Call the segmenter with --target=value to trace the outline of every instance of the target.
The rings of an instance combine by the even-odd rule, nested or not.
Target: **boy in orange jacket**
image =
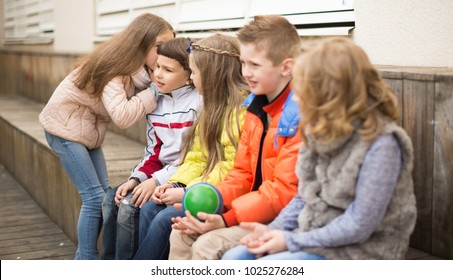
[[[224,180],[216,186],[222,195],[224,202],[224,211],[221,215],[198,213],[199,220],[186,211],[186,217],[173,218],[173,229],[170,239],[170,259],[220,259],[227,250],[239,244],[239,240],[249,232],[238,226],[240,222],[252,222],[270,223],[296,194],[298,181],[295,172],[295,167],[301,140],[297,128],[299,120],[298,105],[293,99],[290,84],[294,59],[300,52],[300,38],[295,28],[285,18],[278,16],[258,16],[238,32],[241,49],[242,73],[252,92],[243,104],[248,107],[233,169],[227,175]]]

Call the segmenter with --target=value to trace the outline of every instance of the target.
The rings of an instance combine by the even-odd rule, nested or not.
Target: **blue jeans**
[[[145,203],[141,210],[140,215],[139,238],[139,247],[133,259],[152,260],[164,260],[168,259],[170,243],[169,241],[171,230],[172,230],[171,225],[172,225],[171,218],[178,216],[184,216],[184,210],[178,210],[172,206],[167,206],[150,201],[150,202]]]
[[[326,260],[323,256],[312,254],[302,251],[295,252],[293,253],[289,251],[286,251],[267,255],[257,259],[262,260]],[[243,245],[239,245],[229,250],[223,255],[222,260],[257,260],[256,255],[248,252],[247,247]]]
[[[125,260],[132,259],[138,246],[138,231],[139,215],[140,209],[131,203],[129,202],[133,196],[131,193],[127,194],[118,207],[116,205],[114,200],[115,194],[118,188],[110,188],[105,195],[102,204],[102,209],[104,221],[103,224],[103,250],[101,258],[104,259],[110,259]]]
[[[101,206],[105,191],[109,187],[107,169],[103,152],[101,148],[89,149],[80,143],[72,142],[45,132],[46,139],[53,152],[59,159],[66,172],[79,192],[81,198],[82,204],[79,215],[77,228],[78,238],[78,244],[75,259],[98,259],[97,243],[102,223],[102,211]]]

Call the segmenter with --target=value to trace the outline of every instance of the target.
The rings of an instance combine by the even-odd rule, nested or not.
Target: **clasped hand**
[[[181,202],[184,194],[184,188],[175,188],[170,184],[163,184],[165,185],[158,186],[155,190],[151,198],[153,202],[157,204],[161,204],[172,205],[178,202]]]
[[[130,202],[140,208],[147,202],[149,201],[153,193],[156,188],[156,183],[154,179],[150,178],[139,184],[133,179],[129,180],[120,186],[117,191],[115,195],[115,202],[118,207],[121,201],[122,201],[129,191],[133,190],[132,191],[133,196]]]

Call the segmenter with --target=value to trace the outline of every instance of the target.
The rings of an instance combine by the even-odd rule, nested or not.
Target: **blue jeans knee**
[[[128,194],[121,202],[118,209],[117,226],[116,249],[116,253],[117,259],[132,259],[138,246],[139,221],[139,217],[140,209],[130,202],[133,194]]]
[[[102,248],[101,259],[115,259],[116,235],[116,229],[117,227],[116,222],[118,214],[118,208],[115,203],[114,198],[117,188],[109,188],[105,194],[103,199],[102,206],[103,221],[102,242]]]

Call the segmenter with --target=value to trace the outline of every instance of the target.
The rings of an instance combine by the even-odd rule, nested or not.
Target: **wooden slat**
[[[433,233],[432,253],[438,256],[453,259],[453,162],[453,76],[451,79],[443,80],[436,82],[435,97],[435,117],[434,140],[433,197]]]
[[[413,173],[414,183],[414,187],[417,203],[417,220],[416,227],[411,237],[411,245],[423,251],[431,252],[432,238],[432,191],[433,184],[432,180],[433,168],[433,148],[434,134],[432,121],[434,120],[434,96],[426,93],[434,92],[434,82],[430,81],[426,81],[403,79],[403,99],[404,127],[411,139],[414,147],[414,169]]]
[[[15,95],[18,91],[19,81],[18,76],[20,72],[20,66],[19,62],[20,58],[19,56],[13,56],[8,54],[4,54],[0,53],[0,75],[1,79],[0,88],[1,91],[0,94],[9,95]]]
[[[0,233],[0,241],[3,240],[13,239],[18,238],[24,238],[35,237],[45,235],[50,235],[54,234],[61,233],[61,230],[53,223],[49,221],[48,223],[44,224],[33,225],[29,225],[22,227],[22,231],[10,233]],[[17,227],[13,227],[14,231]]]
[[[34,251],[25,252],[8,254],[9,255],[1,255],[0,258],[4,260],[19,260],[21,259],[32,260],[45,259],[43,258],[53,259],[57,258],[61,255],[68,256],[69,254],[73,256],[73,248],[67,247],[58,248],[60,247],[54,247],[56,248],[50,248]]]
[[[10,126],[6,120],[1,117],[1,114],[0,117],[0,135],[1,139],[0,158],[0,163],[1,163],[9,170],[13,170],[14,166],[14,159],[9,152],[13,150],[13,140],[11,136],[13,132],[14,129]]]
[[[400,107],[400,116],[398,121],[398,125],[403,126],[403,107],[402,105],[404,101],[403,100],[403,82],[402,78],[396,79],[394,79],[386,78],[385,81],[388,85],[393,91],[398,99],[399,105],[400,103],[399,109]]]
[[[16,226],[34,224],[47,222],[49,219],[47,215],[42,211],[38,211],[40,212],[35,212],[26,216],[22,216],[19,220],[17,217],[8,216],[6,217],[2,217],[2,221],[6,223],[10,226]]]
[[[12,255],[16,256],[19,255],[19,256],[23,254],[27,254],[30,252],[34,252],[36,255],[36,251],[47,250],[53,250],[59,254],[64,254],[64,255],[68,252],[72,254],[74,251],[74,244],[68,242],[66,236],[63,240],[54,239],[48,242],[44,242],[22,245],[17,245],[4,248],[1,249],[3,256],[9,257]],[[47,256],[40,255],[38,259],[46,258]]]
[[[43,236],[28,237],[22,238],[18,238],[6,240],[2,240],[0,247],[0,251],[4,252],[3,251],[4,248],[20,246],[25,246],[38,243],[49,243],[58,242],[59,245],[61,242],[66,243],[72,244],[72,243],[68,238],[68,237],[63,234],[59,233],[56,234],[51,234]]]
[[[122,135],[127,137],[127,138],[138,142],[143,144],[143,147],[145,147],[147,143],[146,135],[147,127],[147,122],[145,118],[141,119],[137,123],[130,127],[125,129],[121,129],[114,124],[112,123],[110,124],[108,129],[116,134]]]
[[[18,182],[14,180],[1,164],[0,166],[0,191],[3,197],[0,206],[0,259],[4,260],[31,259],[73,259],[75,253],[76,247],[62,231],[50,219],[31,198]]]

